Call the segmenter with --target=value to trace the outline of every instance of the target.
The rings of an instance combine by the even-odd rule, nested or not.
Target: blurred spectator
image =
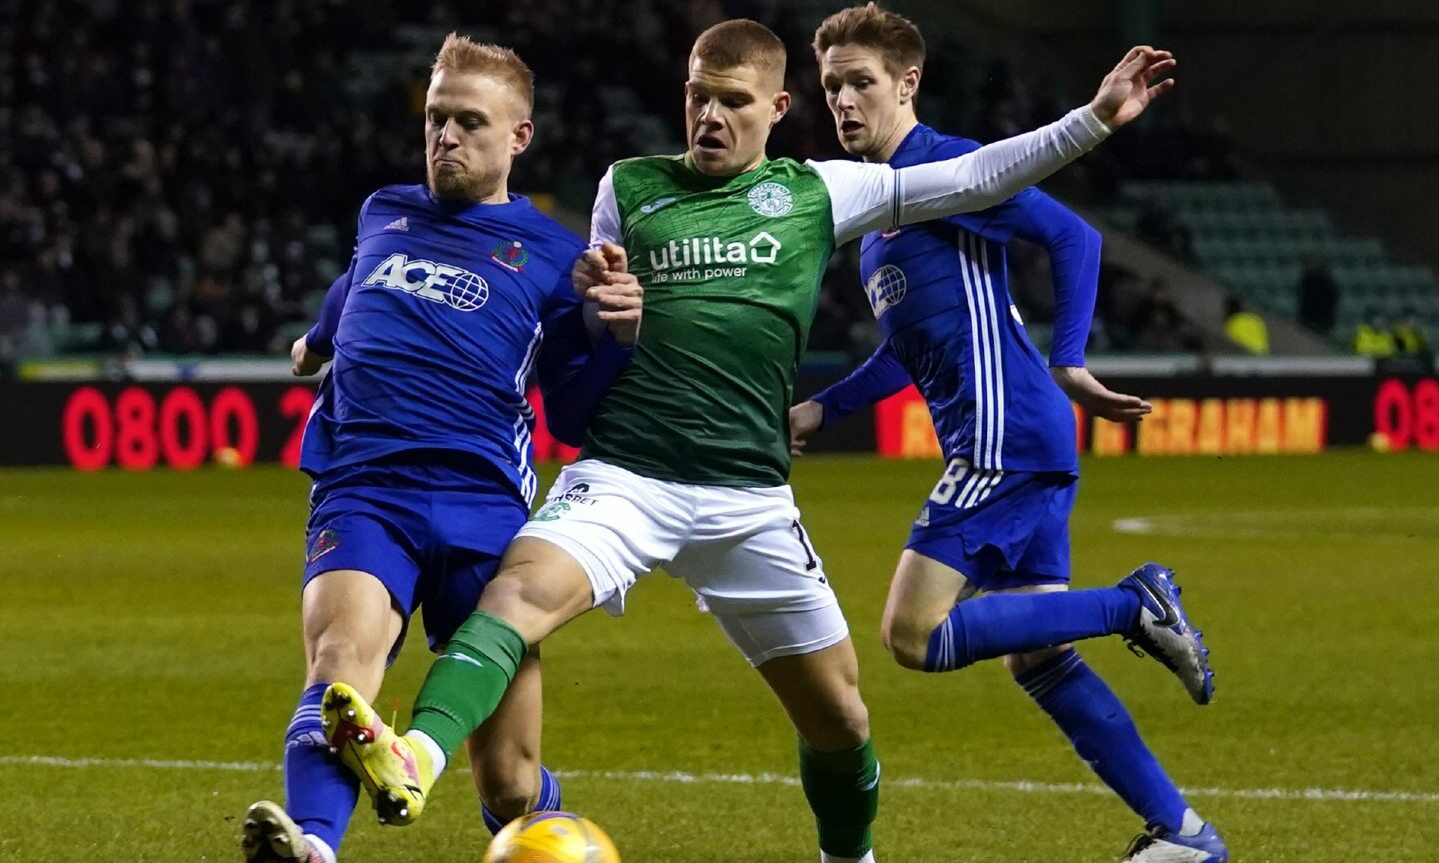
[[[258,353],[270,349],[271,333],[273,329],[266,320],[260,304],[256,302],[249,302],[242,306],[223,329],[220,336],[219,349],[227,352]]]
[[[188,0],[85,3],[62,0],[0,0],[0,259],[18,268],[24,300],[69,310],[49,317],[103,324],[100,343],[81,347],[134,353],[152,350],[268,349],[282,323],[301,320],[348,257],[355,213],[366,194],[389,182],[416,182],[423,176],[420,115],[431,53],[448,30],[459,29],[514,46],[536,68],[539,136],[516,170],[517,192],[571,181],[587,197],[609,161],[667,141],[642,120],[647,98],[680,109],[672,82],[681,74],[690,39],[710,17],[725,15],[718,4],[536,2],[506,5],[326,3]],[[604,100],[568,82],[605,70]],[[608,62],[615,50],[630,56],[624,65]],[[619,33],[618,42],[593,36]]]
[[[1097,342],[1102,348],[1118,351],[1133,350],[1140,334],[1133,328],[1140,320],[1139,307],[1148,301],[1146,289],[1131,272],[1111,265],[1101,263],[1099,290],[1096,301],[1094,330],[1103,330]]]
[[[159,336],[159,348],[167,353],[182,354],[194,353],[200,350],[200,340],[195,328],[194,319],[188,307],[183,304],[177,304],[170,309],[162,326]]]
[[[1148,124],[1140,127],[1141,144],[1129,148],[1131,157],[1139,156],[1141,163],[1135,166],[1135,174],[1153,178],[1228,180],[1238,176],[1237,159],[1228,135],[1218,121],[1210,121],[1207,126],[1181,98],[1165,111],[1155,112]]]
[[[0,272],[0,362],[11,362],[20,352],[30,320],[29,304],[21,293],[18,272],[8,268]]]
[[[1378,359],[1385,359],[1394,356],[1396,349],[1395,337],[1383,315],[1376,309],[1372,307],[1366,310],[1364,320],[1357,328],[1353,341],[1353,350],[1357,354]]]
[[[1420,324],[1417,312],[1413,307],[1407,307],[1402,310],[1398,324],[1394,327],[1393,336],[1397,353],[1402,356],[1427,357],[1431,354],[1427,337]]]
[[[152,325],[141,320],[132,298],[127,295],[120,298],[120,308],[118,314],[106,327],[100,345],[102,349],[130,357],[136,357],[159,348],[159,340]]]
[[[1010,62],[1004,58],[996,58],[990,65],[979,87],[980,115],[973,134],[976,139],[983,141],[993,141],[1014,136],[1035,126],[1027,88],[1024,82],[1017,77]],[[1039,122],[1050,122],[1046,119]]]
[[[1269,338],[1266,324],[1263,318],[1255,312],[1246,309],[1237,297],[1231,296],[1227,299],[1225,318],[1225,332],[1230,341],[1241,347],[1251,355],[1264,356],[1269,354]]]
[[[1149,198],[1143,202],[1136,223],[1136,233],[1139,238],[1183,261],[1190,262],[1194,260],[1192,233],[1175,212],[1157,198]]]
[[[760,0],[531,0],[525,3],[399,3],[281,0],[137,0],[127,3],[62,0],[0,0],[0,259],[20,282],[13,308],[38,306],[47,322],[99,323],[102,337],[82,350],[202,352],[276,350],[282,328],[305,320],[318,296],[347,262],[357,208],[380,185],[422,179],[421,116],[431,53],[452,28],[514,47],[536,71],[536,138],[515,168],[515,192],[547,192],[582,218],[589,208],[597,179],[615,158],[681,148],[683,102],[678,91],[693,36],[721,18],[748,15],[768,22],[788,45],[794,108],[775,134],[772,152],[801,158],[841,156],[808,52],[814,21],[808,11]],[[984,138],[1005,137],[1049,122],[1089,94],[1065,92],[1019,63],[942,40],[932,45],[925,118],[948,131]],[[1130,130],[1058,181],[1113,183],[1172,168],[1147,135],[1181,154],[1183,176],[1226,171],[1229,151],[1223,137],[1177,115],[1148,131]],[[859,355],[875,336],[852,255],[826,273],[813,344]],[[1172,219],[1159,225],[1163,246],[1187,258],[1189,231]]]
[[[1297,316],[1300,322],[1320,335],[1328,336],[1333,330],[1336,320],[1336,312],[1340,294],[1339,287],[1326,265],[1321,259],[1312,258],[1306,261],[1297,289]]]
[[[1162,280],[1156,279],[1151,282],[1147,295],[1135,306],[1133,319],[1129,329],[1139,334],[1134,346],[1139,350],[1152,352],[1199,351],[1203,348],[1202,338],[1168,297],[1167,287]]]

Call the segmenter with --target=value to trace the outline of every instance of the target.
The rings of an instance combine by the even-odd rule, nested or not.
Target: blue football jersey
[[[913,381],[928,403],[945,458],[961,458],[984,470],[1077,472],[1076,428],[1071,403],[1050,376],[1047,363],[1029,339],[1008,290],[1005,245],[1016,236],[1044,244],[1050,253],[1057,286],[1055,338],[1050,360],[1056,365],[1081,365],[1092,316],[1099,262],[1099,235],[1075,215],[1036,189],[1028,189],[998,206],[981,211],[864,235],[861,248],[861,279],[885,341],[878,352],[854,375],[817,397],[826,407],[826,424]],[[896,168],[951,158],[979,147],[975,141],[943,135],[920,124],[907,136],[889,162]]]
[[[473,455],[492,465],[527,503],[532,501],[538,482],[532,464],[531,431],[536,420],[525,395],[531,373],[537,371],[552,431],[565,442],[576,441],[589,414],[630,353],[605,336],[592,350],[581,304],[571,287],[570,268],[586,244],[518,195],[501,204],[459,204],[435,199],[424,185],[386,187],[373,194],[361,208],[355,253],[348,272],[333,287],[320,322],[307,338],[311,349],[334,358],[329,374],[323,380],[304,436],[300,467],[317,480],[406,451],[436,451]]]

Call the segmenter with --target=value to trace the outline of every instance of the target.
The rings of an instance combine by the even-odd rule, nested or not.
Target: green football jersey
[[[692,484],[755,487],[785,484],[790,466],[787,411],[792,401],[795,375],[816,309],[821,278],[835,242],[831,202],[825,183],[810,166],[788,159],[769,160],[738,177],[709,177],[694,169],[686,156],[636,158],[615,163],[609,174],[620,242],[627,251],[630,270],[645,288],[643,325],[636,353],[592,418],[582,456],[598,458],[649,477]]]
[[[846,161],[766,160],[752,170],[731,178],[709,177],[695,170],[687,156],[636,158],[615,163],[601,182],[593,216],[591,241],[620,243],[627,250],[630,270],[645,288],[643,324],[636,352],[592,417],[582,453],[656,479],[704,485],[763,487],[785,484],[790,468],[788,418],[795,376],[817,305],[821,278],[834,247],[871,231],[987,208],[1033,184],[1103,140],[1110,132],[1087,105],[1050,125],[951,159],[896,169],[887,165]]]

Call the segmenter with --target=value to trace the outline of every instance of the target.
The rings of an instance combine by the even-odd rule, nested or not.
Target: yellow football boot
[[[427,795],[435,780],[433,765],[427,752],[388,727],[361,695],[345,683],[334,683],[326,690],[322,704],[322,721],[328,741],[344,763],[360,780],[371,798],[381,824],[407,826],[420,816]]]

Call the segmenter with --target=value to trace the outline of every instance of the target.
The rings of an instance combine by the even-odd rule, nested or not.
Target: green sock
[[[799,744],[800,774],[806,796],[817,821],[820,848],[828,855],[859,859],[872,849],[871,825],[877,814],[880,767],[873,751],[872,737],[854,749],[837,752],[821,752],[811,748],[801,740]]]
[[[453,754],[468,736],[494,712],[528,648],[521,635],[501,619],[482,611],[476,611],[459,628],[434,661],[416,698],[410,730],[424,732],[447,754]]]

